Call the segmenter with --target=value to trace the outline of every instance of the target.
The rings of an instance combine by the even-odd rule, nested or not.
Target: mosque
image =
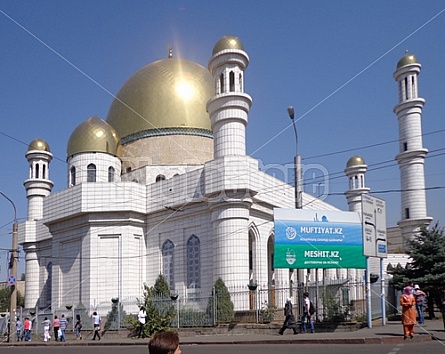
[[[57,310],[69,304],[82,304],[88,309],[96,309],[116,297],[135,305],[135,299],[141,297],[144,283],[152,286],[160,273],[165,277],[172,291],[185,300],[211,293],[215,280],[221,278],[232,293],[254,282],[263,289],[290,285],[289,269],[273,269],[274,227],[273,208],[294,208],[294,188],[260,170],[258,161],[246,155],[246,130],[252,99],[244,90],[249,57],[240,39],[234,36],[225,36],[215,44],[207,69],[194,62],[170,57],[146,65],[129,78],[116,95],[105,120],[94,115],[78,125],[67,142],[67,184],[65,189],[52,193],[53,183],[50,178],[50,163],[53,156],[48,143],[41,139],[32,140],[25,155],[29,165],[29,176],[24,182],[28,204],[27,220],[19,225],[19,242],[26,255],[26,307]],[[421,116],[424,100],[418,97],[418,77],[421,66],[413,55],[407,54],[399,61],[394,77],[398,84],[399,100],[395,110],[399,123],[400,153],[395,157],[400,167],[402,194],[402,215],[396,233],[407,238],[432,219],[427,217],[424,187],[424,162],[427,151],[422,145]],[[362,157],[354,156],[347,163],[345,171],[350,186],[345,193],[350,211],[361,211],[361,195],[370,191],[365,184],[366,165]],[[303,209],[336,211],[335,207],[306,193],[302,194]],[[364,270],[327,269],[323,275],[331,279],[361,278]]]

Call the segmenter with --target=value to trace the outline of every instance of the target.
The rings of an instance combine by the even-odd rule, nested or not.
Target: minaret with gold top
[[[399,153],[395,158],[399,165],[401,186],[401,219],[398,223],[404,239],[411,239],[419,230],[421,226],[428,226],[433,218],[427,216],[424,167],[425,158],[428,151],[422,144],[422,129],[421,125],[422,111],[425,101],[424,99],[419,97],[418,84],[418,76],[421,69],[421,65],[414,55],[407,53],[398,62],[394,77],[398,84],[399,97],[399,101],[394,108],[399,124]]]

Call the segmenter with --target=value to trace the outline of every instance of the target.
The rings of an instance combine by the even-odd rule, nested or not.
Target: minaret
[[[365,187],[365,174],[367,170],[367,166],[363,158],[359,156],[353,156],[348,160],[346,168],[344,171],[349,181],[349,189],[345,193],[350,211],[362,213],[361,201],[362,203],[362,194],[368,194],[370,190],[369,188]]]
[[[394,77],[398,84],[399,97],[399,101],[394,108],[399,124],[399,153],[395,158],[399,165],[401,186],[401,219],[398,223],[403,239],[410,239],[419,231],[420,226],[428,226],[433,218],[427,216],[426,206],[424,164],[425,158],[428,151],[422,145],[422,136],[421,117],[425,99],[418,97],[418,76],[421,69],[421,65],[417,60],[415,56],[411,54],[407,54],[398,61]]]
[[[250,210],[252,203],[251,193],[245,177],[252,173],[250,169],[258,170],[258,162],[245,155],[246,149],[245,129],[247,125],[249,109],[252,103],[251,97],[244,93],[244,71],[248,65],[249,59],[239,38],[232,36],[225,36],[216,43],[208,67],[215,80],[215,95],[207,102],[207,109],[211,122],[214,144],[214,160],[207,162],[204,169],[205,183],[205,194],[209,202],[209,208],[212,213],[213,237],[213,274],[214,280],[221,278],[228,287],[239,286],[245,287],[249,280],[249,241],[248,233]]]
[[[239,38],[232,36],[224,36],[214,47],[213,52],[208,67],[215,80],[215,95],[207,102],[207,110],[211,119],[211,125],[213,133],[214,147],[214,158],[235,155],[245,155],[246,149],[245,129],[247,125],[248,117],[248,113],[252,103],[251,97],[244,93],[244,71],[247,67],[249,62],[249,58]]]
[[[348,203],[349,211],[354,212],[362,213],[362,194],[369,194],[370,188],[365,187],[365,174],[367,170],[367,166],[363,158],[359,156],[353,156],[348,161],[344,171],[349,180],[349,188],[345,193]],[[347,278],[352,279],[354,281],[358,281],[363,278],[364,271],[360,269],[347,269]],[[361,290],[355,286],[351,288],[350,295],[352,299],[359,299]],[[341,278],[343,270],[339,270],[339,278]]]
[[[24,184],[28,201],[28,212],[27,221],[36,221],[41,219],[43,215],[43,199],[50,194],[54,184],[49,177],[49,165],[53,156],[47,143],[41,139],[35,139],[29,144],[29,148],[25,155],[29,164],[29,174],[28,179],[24,181]]]
[[[34,308],[38,303],[40,295],[39,290],[40,276],[39,263],[36,244],[37,222],[43,218],[43,200],[50,194],[54,184],[49,178],[49,165],[53,156],[47,143],[41,139],[36,139],[31,142],[25,155],[29,164],[29,176],[24,182],[28,203],[28,212],[26,226],[27,229],[25,238],[22,243],[25,254],[25,270],[26,274],[25,291],[25,308]]]

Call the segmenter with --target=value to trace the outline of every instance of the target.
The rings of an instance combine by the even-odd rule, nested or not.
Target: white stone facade
[[[418,96],[418,75],[420,74],[421,66],[413,55],[406,54],[399,62],[397,69],[393,75],[398,84],[399,92],[399,101],[394,108],[399,124],[399,153],[396,157],[400,169],[401,193],[401,218],[398,224],[401,229],[404,240],[412,238],[419,230],[421,226],[428,226],[433,218],[427,216],[424,167],[425,158],[428,151],[422,144],[422,129],[421,125],[422,111],[425,101],[424,99]]]
[[[155,163],[150,155],[140,157],[141,165],[131,164],[115,149],[113,154],[106,149],[95,151],[76,151],[84,145],[72,140],[73,150],[67,161],[67,188],[51,194],[53,183],[49,177],[49,166],[52,156],[49,151],[31,150],[27,153],[31,173],[25,183],[28,200],[28,220],[19,225],[19,241],[26,254],[26,308],[59,309],[69,304],[81,304],[91,311],[117,297],[132,304],[126,311],[135,312],[136,298],[141,298],[144,284],[153,285],[159,274],[163,274],[173,291],[183,299],[194,298],[199,292],[210,295],[216,279],[222,278],[228,288],[246,290],[248,282],[255,282],[263,289],[292,286],[288,269],[273,269],[274,207],[290,208],[295,205],[294,188],[259,170],[258,161],[246,156],[245,133],[252,99],[244,91],[244,72],[250,59],[244,49],[228,47],[214,52],[208,67],[213,76],[215,91],[206,104],[213,134],[213,156],[207,145],[210,138],[201,132],[192,138],[191,145],[201,146],[195,160],[185,153],[183,162],[178,160],[179,152],[172,161],[162,154],[164,147],[173,144],[169,139],[176,139],[185,145],[186,140],[174,126],[175,138],[156,136],[134,140],[123,149],[142,152],[148,146],[157,146]],[[350,210],[360,211],[360,194],[370,192],[364,182],[365,164],[346,169],[351,182],[347,195]],[[304,277],[308,282],[324,279],[343,279],[362,280],[362,270],[335,270],[305,272]],[[338,210],[333,206],[303,192],[303,208],[317,210]],[[423,170],[410,167],[404,173],[404,183],[411,187]],[[415,212],[414,197],[408,194],[406,202],[418,218],[424,217],[424,204]],[[416,160],[401,153],[397,161],[411,166]],[[235,309],[245,309],[246,301],[234,300]],[[422,154],[421,142],[415,141],[413,147],[418,156]],[[36,165],[45,166],[46,175],[36,171]],[[404,135],[410,130],[401,123]],[[131,155],[132,162],[139,157]],[[102,120],[101,127],[107,127]]]

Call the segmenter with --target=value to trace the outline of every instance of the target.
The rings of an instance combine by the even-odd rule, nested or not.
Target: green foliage
[[[323,295],[324,316],[326,321],[339,322],[344,321],[346,318],[347,313],[342,313],[339,300],[336,300],[332,293],[330,291],[326,290],[323,294]]]
[[[5,287],[7,288],[0,289],[0,311],[3,312],[9,311],[11,294],[11,288],[9,287]],[[24,307],[24,298],[18,290],[17,293],[17,307]]]
[[[150,337],[157,332],[169,329],[171,321],[175,316],[175,308],[170,296],[172,295],[170,291],[168,283],[162,275],[159,275],[155,282],[154,286],[150,287],[146,284],[144,284],[143,298],[137,300],[138,307],[144,306],[147,314],[144,330],[145,335]],[[136,317],[128,317],[126,321],[133,333],[137,333],[139,326],[139,324]]]
[[[188,307],[186,308],[181,308],[180,313],[179,311],[180,325],[182,327],[187,327],[206,326],[213,325],[213,323],[207,314],[202,311],[203,310],[199,310],[192,308]]]
[[[214,313],[214,305],[216,302],[216,323],[227,323],[233,321],[235,315],[233,302],[231,300],[230,294],[225,284],[221,278],[218,278],[214,285],[214,296],[210,297],[208,303],[206,312],[209,316],[213,317]]]
[[[276,311],[277,310],[276,307],[270,305],[266,302],[265,301],[262,305],[260,312],[260,316],[259,317],[260,323],[269,323],[273,321]]]
[[[114,298],[112,302],[111,310],[107,313],[106,321],[104,326],[104,330],[117,329],[121,327],[122,320],[127,316],[122,304],[120,302],[118,298]]]
[[[440,299],[440,294],[445,282],[445,236],[443,228],[439,228],[437,222],[432,228],[428,229],[423,227],[418,235],[410,240],[406,240],[408,247],[407,253],[412,259],[405,268],[399,267],[388,269],[388,273],[393,275],[392,282],[397,290],[401,290],[405,286],[411,282],[418,284],[428,294],[431,301]]]

